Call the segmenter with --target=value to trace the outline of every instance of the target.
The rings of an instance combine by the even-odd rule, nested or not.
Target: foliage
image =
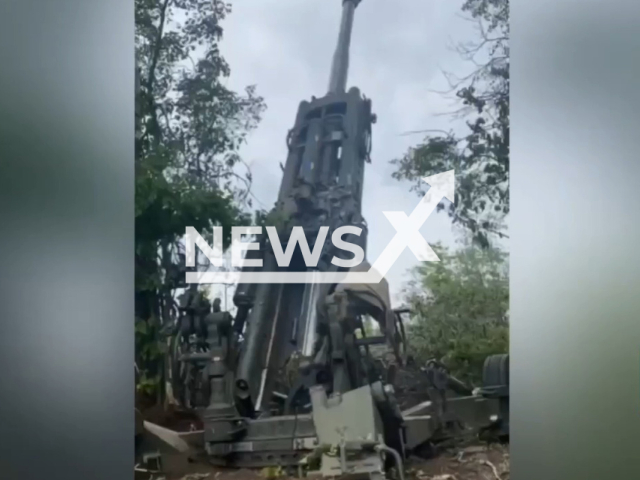
[[[462,79],[447,75],[447,81],[462,107],[452,115],[466,119],[467,134],[460,135],[450,132],[430,131],[421,143],[407,152],[404,156],[391,162],[396,168],[393,178],[414,182],[413,190],[423,196],[425,185],[420,178],[454,169],[456,173],[456,202],[447,206],[440,204],[438,210],[446,210],[455,224],[459,225],[472,234],[474,241],[482,247],[488,247],[493,236],[506,237],[504,220],[509,210],[509,0],[466,0],[462,8],[478,26],[480,40],[476,43],[459,45],[456,50],[475,67],[473,72]]]
[[[414,280],[409,287],[407,299],[413,314],[412,321],[408,327],[408,336],[412,353],[421,361],[435,358],[443,362],[454,376],[477,385],[481,379],[482,368],[485,358],[491,354],[508,352],[508,314],[509,302],[508,259],[504,252],[492,248],[482,249],[472,245],[452,251],[438,244],[434,248],[441,262],[426,262],[416,268]]]
[[[214,0],[135,0],[137,89],[136,94],[136,186],[135,222],[136,232],[135,258],[136,264],[136,356],[144,378],[161,378],[163,374],[158,362],[163,355],[160,331],[176,318],[175,292],[181,285],[184,250],[180,240],[187,226],[193,226],[204,236],[211,233],[213,225],[223,226],[227,245],[232,225],[242,224],[248,220],[247,207],[251,208],[250,189],[252,177],[238,153],[248,134],[258,123],[265,105],[252,86],[240,94],[225,87],[225,78],[229,76],[229,67],[220,53],[219,46],[223,32],[221,23],[230,12],[230,4]]]

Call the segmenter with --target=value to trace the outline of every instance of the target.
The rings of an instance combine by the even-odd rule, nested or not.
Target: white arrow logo
[[[368,272],[353,271],[341,272],[230,272],[223,271],[211,272],[186,272],[186,283],[279,283],[379,283],[387,274],[407,246],[419,261],[440,261],[419,231],[444,197],[454,203],[455,185],[454,169],[446,172],[421,179],[431,186],[409,217],[402,211],[383,212],[397,232]]]
[[[431,186],[409,217],[402,211],[383,212],[396,230],[394,237],[373,265],[373,269],[377,270],[384,277],[406,247],[409,247],[419,261],[439,261],[438,257],[419,232],[421,228],[442,199],[446,198],[452,202],[454,201],[455,183],[454,170],[423,178],[423,181]]]

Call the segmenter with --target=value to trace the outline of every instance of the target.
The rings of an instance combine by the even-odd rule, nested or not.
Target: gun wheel
[[[509,386],[509,354],[496,354],[488,357],[485,361],[483,369],[483,387]]]

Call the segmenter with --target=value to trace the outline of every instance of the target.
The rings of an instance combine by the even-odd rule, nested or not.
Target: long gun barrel
[[[345,92],[348,73],[349,61],[349,50],[355,10],[361,0],[343,0],[342,16],[337,46],[334,54],[328,89],[329,93],[341,93]]]
[[[360,237],[350,235],[346,240],[366,250],[366,224],[361,215],[361,205],[365,163],[369,160],[371,127],[374,117],[371,112],[371,102],[363,96],[357,88],[346,89],[349,61],[349,50],[355,10],[361,0],[342,0],[342,18],[329,81],[329,92],[323,97],[300,102],[294,125],[287,138],[288,152],[275,211],[286,220],[279,230],[281,241],[289,237],[292,227],[303,227],[310,243],[317,235],[321,226],[329,226],[331,231],[343,225],[361,226],[362,230]],[[244,348],[239,360],[236,379],[237,394],[247,399],[252,408],[262,408],[262,400],[270,398],[270,371],[277,370],[295,350],[303,357],[310,357],[316,345],[318,322],[315,306],[324,298],[320,285],[256,285],[239,284],[234,300],[237,306],[250,306]],[[329,259],[338,254],[328,245],[324,248],[320,263],[312,271],[324,271],[331,267]],[[265,270],[274,266],[273,254],[263,238],[263,255]],[[291,269],[306,270],[306,266],[292,261]]]

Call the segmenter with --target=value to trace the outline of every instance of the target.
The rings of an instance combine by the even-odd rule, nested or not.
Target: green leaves
[[[230,4],[221,1],[201,0],[135,0],[135,20],[136,67],[139,71],[139,87],[136,93],[136,192],[135,215],[136,241],[136,352],[138,364],[148,381],[145,388],[152,388],[154,384],[150,379],[163,378],[162,361],[165,346],[159,335],[160,327],[174,320],[176,279],[181,276],[183,246],[181,241],[187,226],[194,227],[205,237],[211,234],[214,226],[222,226],[227,246],[230,239],[231,226],[245,224],[250,215],[248,197],[252,179],[239,154],[239,150],[259,121],[265,107],[254,86],[236,93],[225,86],[230,70],[219,49],[223,20],[230,12]]]
[[[422,142],[401,157],[390,162],[397,168],[392,176],[398,180],[406,180],[413,183],[412,189],[420,195],[425,193],[421,178],[454,169],[456,173],[456,195],[455,204],[442,205],[439,210],[446,210],[454,223],[462,226],[480,247],[489,247],[491,238],[506,237],[504,220],[509,211],[509,52],[508,0],[467,0],[462,8],[478,23],[481,37],[475,45],[460,45],[457,52],[466,60],[477,67],[471,74],[461,79],[447,78],[461,105],[461,109],[453,113],[454,118],[466,118],[467,133],[460,135],[451,133],[428,134]],[[484,54],[489,58],[480,62],[477,57]]]
[[[265,104],[252,86],[241,93],[233,92],[224,86],[224,79],[229,73],[229,67],[220,53],[218,43],[222,34],[221,22],[230,11],[229,3],[198,0],[136,0],[136,55],[141,72],[140,107],[140,140],[137,146],[136,171],[136,250],[155,258],[158,244],[173,245],[183,236],[186,226],[192,226],[204,234],[217,224],[227,228],[245,219],[244,203],[251,183],[250,172],[243,174],[236,169],[242,162],[238,152],[248,134],[259,122]]]
[[[435,357],[444,362],[457,377],[477,384],[480,380],[484,360],[489,354],[508,352],[508,320],[509,302],[508,259],[504,252],[490,248],[482,249],[472,246],[453,251],[436,244],[434,249],[440,258],[441,262],[428,262],[416,268],[414,280],[407,291],[407,300],[414,314],[409,329],[410,346],[418,358],[425,360]]]
[[[143,374],[136,385],[136,390],[142,394],[150,396],[154,394],[159,387],[161,380],[159,376],[148,377]]]

